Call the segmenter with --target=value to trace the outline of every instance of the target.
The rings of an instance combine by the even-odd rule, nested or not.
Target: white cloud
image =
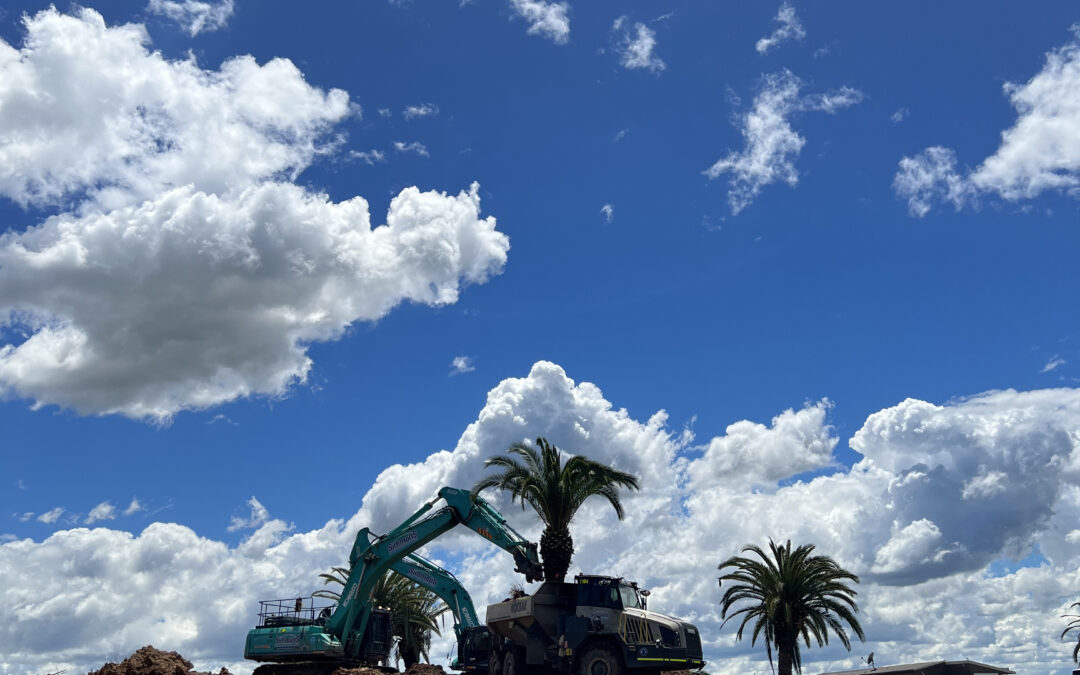
[[[203,70],[192,60],[173,62],[148,49],[149,39],[142,25],[107,26],[99,13],[84,8],[74,17],[49,9],[25,19],[26,37],[21,51],[0,40],[0,128],[6,130],[0,142],[0,194],[22,204],[66,204],[87,194],[92,200],[82,208],[120,208],[153,198],[169,187],[192,185],[196,190],[221,194],[248,188],[254,181],[294,176],[326,148],[325,134],[350,112],[348,95],[342,90],[321,91],[305,83],[302,73],[287,59],[275,59],[259,66],[250,55],[227,59],[218,71]],[[81,149],[75,159],[69,151],[73,146]]]
[[[628,133],[629,129],[624,128],[619,130],[614,137],[614,141],[617,142],[621,141],[626,135]]]
[[[607,223],[613,222],[614,216],[614,208],[612,204],[606,203],[601,207],[600,211],[604,216]]]
[[[425,103],[417,105],[410,105],[405,108],[402,115],[408,120],[422,117],[435,116],[439,114],[439,106],[431,103]]]
[[[633,25],[632,30],[627,27],[627,17],[621,16],[614,21],[612,29],[619,37],[617,48],[620,58],[620,64],[628,69],[647,69],[657,73],[665,69],[666,65],[662,59],[654,53],[656,45],[655,32],[642,23],[638,22]]]
[[[427,147],[423,144],[417,141],[414,141],[407,143],[400,141],[395,141],[394,146],[397,151],[403,153],[412,153],[426,157],[430,156]]]
[[[66,510],[61,507],[54,507],[54,508],[38,516],[37,520],[42,523],[51,524],[56,522]]]
[[[33,518],[35,514],[32,512],[25,512],[21,513],[16,513],[12,515],[21,522],[27,522]]]
[[[781,5],[774,20],[780,25],[767,37],[760,38],[754,47],[760,54],[764,54],[781,43],[791,39],[802,40],[806,34],[804,29],[795,12],[795,8],[790,4],[786,2]]]
[[[182,408],[203,408],[247,395],[282,395],[294,381],[304,381],[311,366],[306,344],[338,338],[353,321],[378,319],[403,300],[437,306],[456,302],[462,280],[479,283],[500,271],[509,245],[505,236],[494,230],[494,218],[480,218],[478,186],[454,196],[408,188],[391,201],[386,225],[371,229],[367,204],[360,196],[337,204],[292,185],[269,183],[250,189],[231,201],[180,187],[140,206],[83,217],[58,216],[25,233],[0,235],[0,309],[33,308],[33,336],[20,344],[0,347],[0,386],[41,405],[56,404],[85,413],[113,413],[164,420]]]
[[[703,487],[735,482],[747,485],[774,486],[782,479],[805,472],[831,466],[833,450],[837,442],[825,420],[831,402],[824,400],[796,411],[789,409],[774,418],[770,427],[746,420],[739,421],[727,427],[723,436],[714,437],[709,443],[702,457],[690,463],[687,470],[693,486]]]
[[[1050,372],[1067,363],[1066,360],[1055,354],[1047,362],[1039,372],[1044,373]]]
[[[92,508],[83,523],[88,525],[105,520],[112,520],[116,518],[116,508],[111,503],[106,501],[99,504]]]
[[[544,0],[510,0],[510,6],[516,14],[526,20],[529,25],[527,33],[531,35],[540,35],[557,44],[565,44],[569,41],[570,25],[569,13],[570,5],[566,2],[551,2]]]
[[[925,564],[942,555],[943,549],[939,548],[942,537],[940,529],[932,522],[924,518],[912,522],[901,528],[894,526],[894,531],[886,544],[879,548],[875,556],[872,571],[879,574],[896,572],[906,568]]]
[[[252,496],[247,502],[250,509],[250,515],[246,518],[236,516],[232,516],[227,531],[232,532],[244,529],[256,529],[270,521],[268,510],[258,501],[256,497]]]
[[[993,497],[1007,491],[1008,477],[1001,471],[988,471],[984,469],[977,475],[964,483],[961,495],[962,499],[975,499]]]
[[[392,111],[388,108],[379,108],[377,112],[381,117],[388,118],[392,116]]]
[[[1048,53],[1042,70],[1024,84],[1006,83],[1002,89],[1019,115],[1015,124],[1003,132],[1001,144],[996,151],[972,171],[962,173],[957,170],[954,151],[939,146],[931,147],[912,158],[904,157],[901,161],[893,185],[898,196],[908,200],[909,212],[916,217],[926,216],[935,201],[949,201],[959,210],[980,195],[995,195],[1008,201],[1032,199],[1047,191],[1058,191],[1080,199],[1080,96],[1075,95],[1080,89],[1080,23],[1072,28],[1075,37],[1072,41]]]
[[[358,196],[339,203],[288,182],[331,146],[324,140],[333,125],[353,112],[345,91],[313,89],[291,62],[279,58],[260,66],[249,56],[227,60],[218,71],[201,70],[194,61],[172,62],[149,50],[146,31],[138,25],[107,27],[101,16],[89,8],[69,17],[51,9],[25,19],[27,38],[21,51],[0,42],[0,194],[20,203],[73,208],[28,229],[0,234],[0,325],[8,331],[0,348],[0,393],[90,414],[114,413],[163,421],[180,410],[204,408],[247,395],[281,396],[309,373],[308,344],[339,338],[353,322],[377,320],[403,301],[440,305],[456,302],[462,283],[482,283],[502,270],[509,244],[490,218],[480,218],[477,186],[456,196],[407,188],[392,200],[385,226],[372,227],[366,200]],[[79,161],[72,161],[70,147],[80,147]]]
[[[386,161],[385,152],[376,149],[372,149],[367,151],[350,151],[349,157],[363,161],[369,165],[373,165],[377,163],[382,163]]]
[[[902,107],[896,111],[890,116],[890,120],[893,124],[897,124],[901,122],[907,118],[910,114],[910,109],[907,107]]]
[[[573,569],[624,575],[652,588],[651,608],[691,620],[701,629],[711,673],[767,672],[764,650],[732,639],[733,629],[719,618],[715,565],[745,544],[777,539],[811,543],[862,577],[858,599],[869,642],[848,653],[836,644],[804,651],[804,665],[811,673],[857,666],[859,654],[875,651],[893,662],[960,657],[1039,672],[1060,672],[1070,646],[1059,641],[1058,617],[1080,583],[1080,536],[1073,535],[1079,514],[1080,390],[1001,391],[939,405],[910,399],[871,415],[849,443],[865,457],[851,468],[793,483],[787,480],[811,467],[829,467],[836,438],[824,401],[780,413],[768,425],[742,419],[698,448],[689,432],[671,430],[662,410],[641,422],[607,400],[597,385],[573,381],[554,363],[538,362],[526,377],[506,379],[489,392],[486,403],[453,447],[414,464],[388,466],[363,497],[361,510],[347,522],[332,520],[319,530],[297,534],[250,501],[251,517],[238,519],[256,530],[234,549],[173,524],[154,523],[137,535],[102,528],[60,531],[40,543],[28,539],[0,544],[0,640],[9,645],[4,666],[15,672],[41,672],[48,663],[83,672],[147,643],[187,653],[202,671],[227,666],[242,674],[253,666],[231,662],[260,598],[304,596],[319,585],[315,574],[343,561],[361,524],[381,532],[399,523],[443,485],[472,486],[485,472],[483,461],[515,441],[543,435],[563,447],[640,475],[643,490],[625,495],[626,519],[618,523],[603,500],[587,502],[572,527],[576,550]],[[463,560],[450,566],[480,605],[502,598],[515,577],[510,557],[463,529],[437,540],[426,552],[434,558]],[[488,494],[514,527],[533,540],[540,534],[537,520],[494,491]],[[992,577],[985,570],[991,560],[1023,557],[1037,545],[1049,562]],[[980,478],[1005,486],[965,500],[964,491]],[[432,655],[447,654],[451,631],[433,643]]]
[[[467,356],[457,356],[452,359],[451,366],[450,376],[471,372],[475,371],[475,366],[471,358]]]
[[[899,169],[894,178],[893,185],[894,190],[899,197],[907,199],[910,214],[920,217],[925,216],[931,209],[934,201],[950,201],[958,211],[972,198],[972,185],[957,172],[955,153],[950,149],[939,146],[933,146],[912,157],[903,157],[899,163]]]
[[[136,497],[133,497],[127,508],[124,510],[123,515],[125,516],[129,516],[141,511],[145,511],[145,508],[139,501]]]
[[[223,0],[216,2],[193,0],[149,0],[147,7],[148,12],[165,16],[177,23],[192,37],[201,32],[212,32],[224,27],[234,11],[234,0]]]
[[[737,214],[752,202],[764,187],[779,180],[793,187],[798,183],[798,173],[794,163],[806,142],[791,126],[790,118],[801,111],[820,111],[830,113],[857,103],[863,98],[861,92],[845,87],[823,94],[800,96],[801,80],[786,69],[764,77],[751,109],[741,118],[740,127],[747,146],[740,152],[733,151],[716,162],[703,173],[712,180],[730,172],[728,199],[733,214]]]

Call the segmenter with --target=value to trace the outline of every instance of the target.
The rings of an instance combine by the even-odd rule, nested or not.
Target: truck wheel
[[[501,656],[498,652],[493,651],[489,654],[488,671],[488,675],[501,675]]]
[[[506,652],[503,662],[502,675],[525,675],[525,662],[518,650],[514,648],[510,648]]]
[[[578,675],[624,675],[620,659],[606,646],[593,646],[586,649],[579,661],[579,668]]]

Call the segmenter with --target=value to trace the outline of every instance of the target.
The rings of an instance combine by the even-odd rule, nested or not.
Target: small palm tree
[[[499,467],[503,472],[480,480],[473,489],[474,494],[493,487],[509,491],[513,499],[532,506],[545,525],[540,544],[545,580],[563,582],[569,568],[574,550],[569,525],[580,506],[591,496],[598,495],[608,500],[621,521],[624,515],[618,488],[640,489],[637,478],[633,475],[580,456],[572,457],[563,465],[560,450],[543,438],[537,438],[536,447],[525,443],[516,443],[507,449],[507,455],[491,457],[485,463],[485,467]]]
[[[722,616],[726,621],[741,615],[741,622],[736,637],[742,639],[744,629],[753,621],[751,640],[754,645],[759,636],[763,636],[771,667],[773,662],[773,648],[777,651],[779,675],[791,675],[792,667],[801,673],[800,636],[808,648],[813,635],[819,647],[827,643],[830,628],[850,652],[851,644],[843,622],[864,642],[864,633],[855,615],[859,611],[853,597],[857,593],[844,582],[860,583],[858,577],[842,568],[828,556],[812,556],[815,546],[804,545],[792,550],[790,540],[782,547],[770,541],[771,558],[759,547],[752,545],[744,547],[741,552],[752,552],[758,559],[734,555],[719,566],[719,570],[732,569],[720,577],[721,586],[726,581],[735,582],[725,590],[722,600]],[[728,614],[735,603],[744,600],[750,603]]]
[[[1077,643],[1074,647],[1072,655],[1074,662],[1080,663],[1080,615],[1074,614],[1064,614],[1061,618],[1070,618],[1071,620],[1061,635],[1061,639],[1065,638],[1067,634],[1074,630],[1078,631],[1078,636]],[[1080,607],[1080,602],[1071,604],[1070,607]]]
[[[434,592],[391,570],[374,585],[371,596],[373,605],[389,608],[391,615],[391,633],[394,640],[396,659],[403,661],[407,669],[421,660],[428,660],[432,632],[441,634],[436,620],[449,609]],[[333,567],[330,573],[319,574],[325,584],[337,584],[344,587],[351,570],[344,567]],[[311,595],[340,601],[340,593],[327,589],[321,589]]]

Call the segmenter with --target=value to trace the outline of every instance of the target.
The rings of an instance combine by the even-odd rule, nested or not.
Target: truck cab
[[[700,635],[693,624],[646,609],[649,591],[638,587],[637,583],[618,577],[591,575],[577,575],[575,579],[577,594],[576,621],[567,621],[566,637],[568,644],[582,633],[582,628],[588,626],[582,642],[587,642],[589,634],[596,635],[610,634],[617,637],[623,662],[629,669],[669,670],[696,669],[704,666]],[[583,626],[581,619],[587,620],[587,624]]]

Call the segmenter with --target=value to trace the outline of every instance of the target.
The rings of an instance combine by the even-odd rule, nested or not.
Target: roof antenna
[[[868,666],[873,670],[876,670],[876,666],[874,662],[874,652],[871,652],[868,657],[864,659],[860,658]]]

